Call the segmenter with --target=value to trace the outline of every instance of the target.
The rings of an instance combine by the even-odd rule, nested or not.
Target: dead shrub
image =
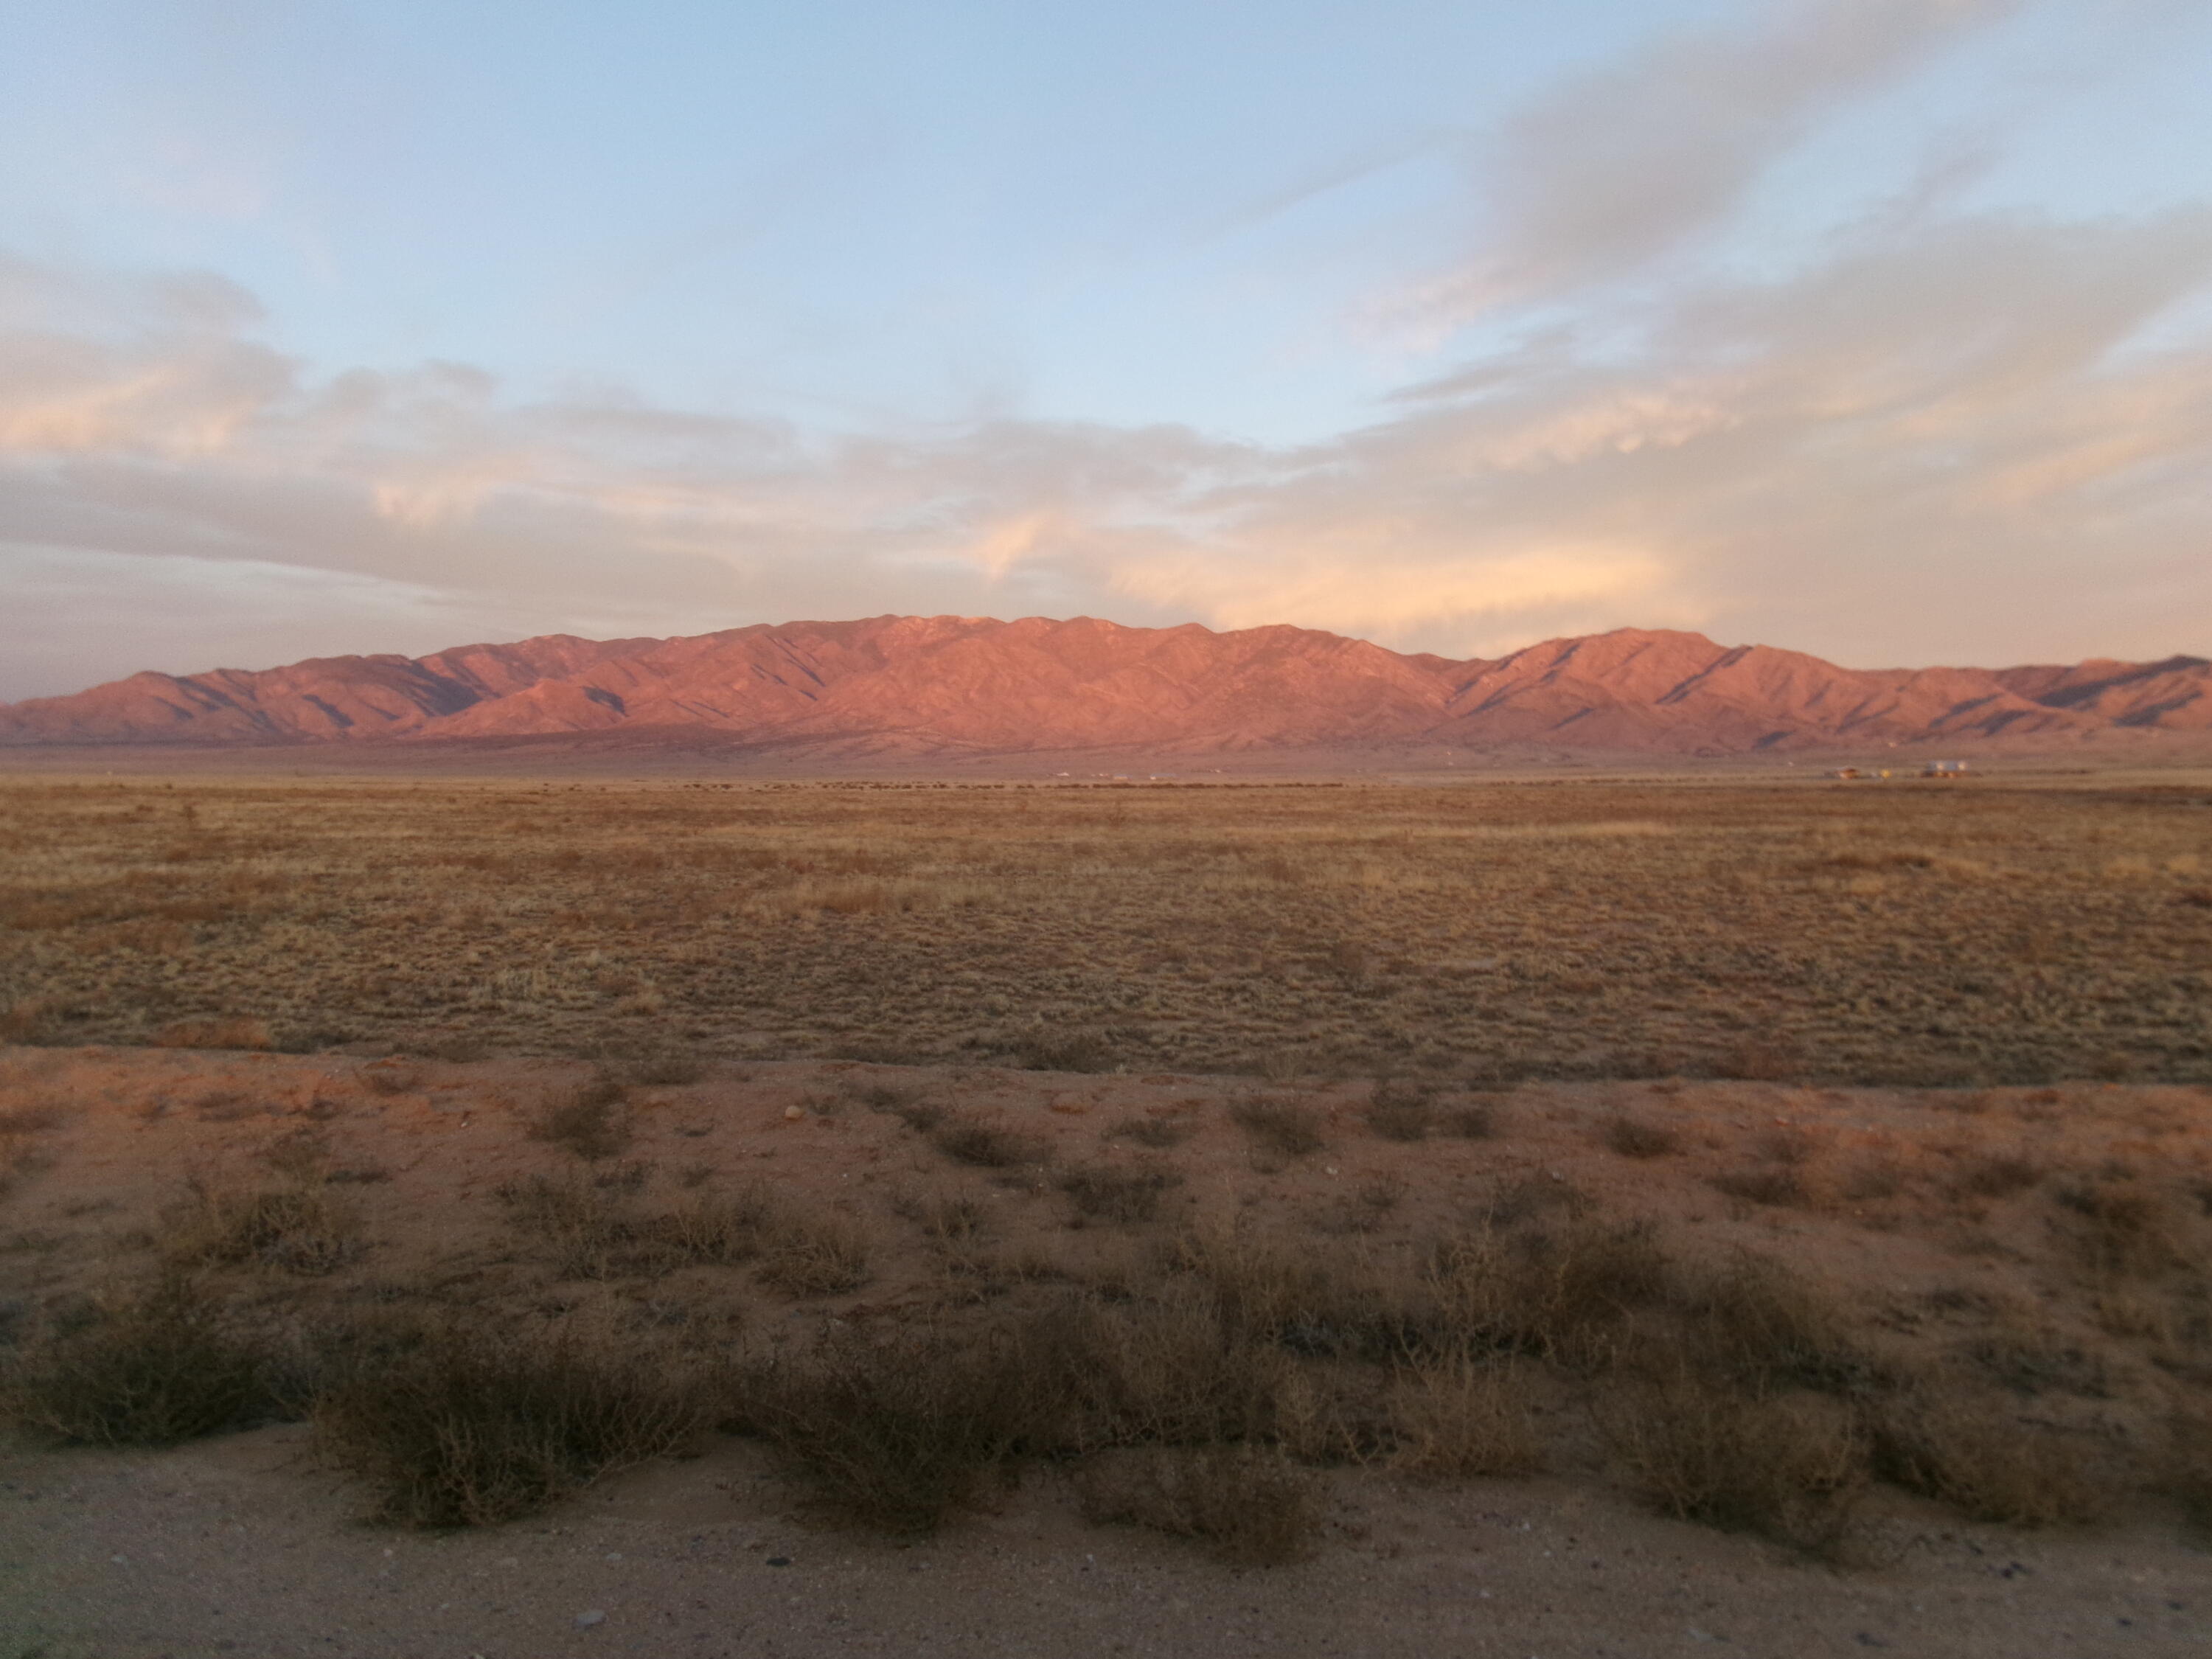
[[[1403,1176],[1392,1173],[1384,1173],[1370,1176],[1361,1183],[1355,1194],[1356,1202],[1360,1208],[1379,1218],[1395,1212],[1403,1200],[1409,1185]]]
[[[1533,1409],[1532,1392],[1523,1372],[1512,1364],[1483,1364],[1463,1353],[1422,1356],[1401,1366],[1393,1376],[1389,1401],[1393,1466],[1417,1475],[1455,1479],[1525,1474],[1541,1468],[1545,1452]]]
[[[510,1223],[518,1231],[539,1241],[549,1249],[556,1274],[564,1279],[604,1279],[617,1271],[623,1253],[638,1243],[639,1229],[605,1192],[580,1173],[570,1172],[557,1178],[540,1175],[501,1183],[495,1194],[507,1208]]]
[[[794,1298],[837,1295],[866,1285],[871,1275],[869,1240],[848,1222],[833,1216],[811,1216],[787,1212],[773,1220],[763,1237],[757,1279],[767,1287]]]
[[[12,1108],[0,1111],[0,1136],[28,1136],[47,1133],[60,1127],[68,1121],[68,1115],[58,1106],[42,1104]]]
[[[1956,1172],[1952,1185],[1956,1194],[1999,1200],[2032,1188],[2042,1182],[2045,1171],[2036,1162],[2019,1153],[1995,1153],[1978,1156],[1966,1162]]]
[[[64,1120],[58,1111],[50,1108],[23,1108],[0,1114],[0,1197],[12,1191],[19,1179],[41,1171],[51,1165],[51,1157],[35,1145],[35,1137],[58,1126]]]
[[[442,1327],[427,1329],[406,1349],[339,1378],[318,1399],[313,1414],[320,1445],[329,1459],[371,1483],[375,1519],[423,1528],[493,1524],[539,1510],[605,1473],[676,1451],[696,1437],[709,1421],[704,1390],[653,1356],[594,1352],[568,1337],[524,1339],[511,1332]]]
[[[1326,1145],[1319,1115],[1310,1109],[1291,1102],[1249,1099],[1237,1102],[1230,1109],[1231,1117],[1256,1145],[1285,1158],[1297,1158],[1319,1151]]]
[[[1965,1346],[1961,1357],[1990,1380],[2021,1396],[2032,1396],[2055,1390],[2088,1398],[2110,1397],[2109,1369],[2104,1357],[2059,1340],[2047,1332],[2014,1330],[1978,1339]]]
[[[1346,988],[1361,988],[1370,982],[1373,970],[1373,956],[1364,945],[1356,939],[1344,938],[1334,941],[1323,954],[1322,960],[1326,966]]]
[[[854,1101],[868,1109],[875,1112],[899,1115],[919,1100],[920,1091],[913,1087],[877,1083],[848,1085],[846,1091]]]
[[[1437,1111],[1427,1091],[1403,1085],[1387,1083],[1377,1085],[1364,1116],[1370,1130],[1380,1138],[1401,1142],[1415,1142],[1425,1139],[1435,1125]]]
[[[431,1040],[422,1045],[422,1052],[433,1060],[452,1064],[468,1064],[485,1060],[493,1050],[481,1037],[465,1033],[454,1033]]]
[[[702,1194],[664,1212],[642,1213],[618,1196],[641,1183],[592,1178],[574,1170],[553,1178],[542,1175],[503,1182],[495,1191],[516,1231],[538,1241],[549,1251],[556,1273],[563,1279],[602,1279],[630,1272],[658,1272],[684,1264],[733,1265],[755,1258],[776,1218],[772,1205],[757,1187],[730,1198]]]
[[[1681,1293],[1682,1337],[1698,1367],[1760,1392],[1796,1386],[1832,1392],[1860,1391],[1879,1380],[1877,1369],[1854,1338],[1847,1310],[1830,1292],[1773,1260],[1746,1255]]]
[[[169,1274],[139,1290],[97,1302],[85,1317],[15,1358],[0,1375],[0,1415],[33,1431],[73,1444],[165,1445],[238,1428],[276,1413],[264,1346],[235,1330],[217,1305],[182,1275]]]
[[[580,1087],[571,1097],[544,1110],[526,1131],[532,1139],[558,1145],[589,1163],[615,1157],[628,1146],[632,1137],[622,1085],[603,1076]]]
[[[1639,1492],[1661,1512],[1728,1529],[1754,1531],[1814,1554],[1832,1557],[1844,1551],[1869,1480],[1867,1443],[1849,1407],[1814,1395],[1767,1395],[1729,1389],[1692,1371],[1626,1386],[1603,1401],[1597,1413],[1601,1431]]]
[[[1474,1355],[1510,1350],[1581,1363],[1602,1357],[1604,1335],[1623,1316],[1658,1298],[1666,1287],[1667,1260],[1649,1223],[1606,1224],[1573,1217],[1562,1224],[1511,1234],[1486,1221],[1443,1240],[1431,1250],[1424,1277],[1431,1310],[1422,1340],[1438,1352]]]
[[[327,1136],[320,1129],[303,1127],[278,1136],[258,1151],[257,1157],[270,1170],[293,1182],[307,1187],[327,1181],[331,1152]]]
[[[2058,1204],[2081,1218],[2075,1237],[2085,1264],[2100,1278],[2145,1277],[2172,1266],[2176,1255],[2170,1213],[2160,1196],[2126,1180],[2069,1183],[2057,1194]]]
[[[947,1113],[944,1106],[922,1099],[921,1091],[916,1088],[884,1085],[870,1085],[848,1090],[854,1098],[870,1111],[893,1115],[908,1127],[926,1135],[945,1121]]]
[[[34,1046],[52,1039],[60,1012],[50,999],[33,999],[16,1001],[0,1012],[0,1043]]]
[[[1107,1165],[1091,1165],[1068,1170],[1058,1183],[1084,1216],[1127,1224],[1151,1221],[1158,1217],[1164,1193],[1182,1183],[1181,1174],[1164,1169],[1127,1169]]]
[[[1750,1081],[1787,1082],[1796,1080],[1805,1070],[1803,1059],[1795,1047],[1787,1043],[1747,1039],[1735,1044],[1718,1055],[1713,1064],[1714,1074],[1721,1078]]]
[[[1794,1167],[1807,1164],[1818,1146],[1814,1137],[1799,1127],[1785,1125],[1770,1129],[1757,1136],[1753,1145],[1760,1158],[1771,1164]]]
[[[1655,1158],[1677,1152],[1682,1145],[1680,1133],[1672,1126],[1625,1115],[1612,1118],[1602,1133],[1603,1144],[1610,1150],[1624,1157],[1639,1159]]]
[[[1243,1329],[1208,1286],[1177,1279],[1146,1299],[1110,1308],[1090,1297],[1071,1297],[1039,1319],[1030,1336],[1031,1364],[1069,1412],[1061,1436],[1078,1449],[1144,1444],[1198,1445],[1267,1438],[1277,1430],[1294,1362],[1265,1335]]]
[[[1844,1200],[1854,1202],[1875,1201],[1896,1197],[1905,1185],[1905,1171],[1894,1158],[1875,1157],[1858,1164],[1844,1176],[1840,1192]]]
[[[1166,1118],[1146,1116],[1132,1116],[1122,1120],[1105,1131],[1105,1138],[1129,1139],[1140,1146],[1157,1150],[1170,1149],[1188,1140],[1194,1132],[1194,1126]]]
[[[1441,1126],[1445,1133],[1462,1139],[1486,1139],[1494,1138],[1498,1133],[1498,1114],[1489,1103],[1476,1102],[1453,1108],[1443,1114]]]
[[[196,1177],[187,1182],[189,1197],[169,1212],[163,1253],[171,1262],[185,1267],[254,1263],[305,1276],[327,1275],[358,1258],[366,1248],[355,1212],[315,1184],[298,1182],[252,1191],[215,1186]]]
[[[419,1080],[419,1069],[402,1060],[387,1058],[364,1066],[358,1074],[359,1079],[371,1092],[381,1096],[396,1096],[413,1089]]]
[[[1802,1206],[1809,1198],[1802,1176],[1794,1165],[1780,1164],[1720,1173],[1708,1177],[1708,1183],[1724,1195],[1747,1202],[1778,1207]]]
[[[1105,1033],[1094,1028],[1058,1028],[1042,1025],[1018,1036],[1009,1046],[1018,1065],[1027,1070],[1094,1073],[1109,1069],[1112,1064],[1112,1048]]]
[[[198,1049],[265,1050],[274,1047],[274,1038],[267,1021],[242,1017],[176,1021],[158,1029],[152,1040],[154,1046]]]
[[[332,1168],[324,1178],[328,1183],[340,1185],[369,1185],[385,1183],[392,1180],[393,1173],[390,1166],[374,1163]]]
[[[610,1080],[624,1086],[679,1086],[696,1083],[706,1074],[707,1062],[694,1051],[666,1044],[614,1045],[601,1049],[601,1063]]]
[[[1174,1243],[1167,1257],[1173,1270],[1192,1276],[1210,1292],[1224,1329],[1239,1340],[1273,1344],[1309,1358],[1388,1358],[1401,1347],[1413,1310],[1394,1290],[1413,1291],[1413,1285],[1394,1286],[1364,1253],[1318,1249],[1311,1240],[1243,1224],[1193,1229]]]
[[[1875,1445],[1877,1470],[1893,1483],[1949,1504],[1978,1522],[2027,1527],[2093,1522],[2110,1511],[2124,1493],[2124,1481],[2109,1457],[2076,1437],[2020,1420],[2007,1409],[2002,1398],[1932,1382],[1893,1400],[1876,1419]]]
[[[2201,1540],[2212,1542],[2212,1409],[2202,1405],[2175,1413],[2169,1422],[2169,1446],[2160,1487],[2181,1504],[2185,1524]]]
[[[763,1237],[774,1224],[774,1209],[764,1194],[757,1188],[750,1188],[732,1198],[702,1195],[646,1219],[640,1230],[662,1261],[670,1264],[734,1265],[751,1259],[761,1252]]]
[[[1002,1333],[979,1340],[922,1329],[876,1340],[855,1330],[838,1334],[803,1356],[753,1368],[747,1375],[733,1425],[763,1435],[805,1480],[819,1500],[842,1521],[896,1532],[929,1532],[951,1511],[975,1501],[987,1482],[1014,1458],[1040,1426],[1038,1387],[1016,1348]]]
[[[1279,1454],[1246,1447],[1223,1446],[1189,1451],[1146,1449],[1109,1454],[1085,1463],[1075,1478],[1085,1517],[1094,1524],[1128,1524],[1204,1541],[1224,1561],[1238,1565],[1279,1566],[1310,1554],[1321,1517],[1311,1479]]]
[[[967,1116],[946,1117],[927,1132],[933,1146],[954,1161],[975,1167],[1002,1169],[1041,1164],[1048,1161],[1049,1149],[1042,1139],[1018,1133],[993,1121]]]
[[[972,1198],[957,1196],[904,1194],[892,1200],[893,1212],[917,1225],[933,1243],[943,1246],[969,1243],[979,1237],[985,1230],[986,1212],[983,1206]]]

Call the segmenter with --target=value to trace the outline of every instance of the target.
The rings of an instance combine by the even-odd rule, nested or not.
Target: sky
[[[0,700],[64,693],[146,667],[175,673],[564,632],[618,637],[898,612],[1321,628],[1461,658],[1618,626],[1686,628],[1869,667],[2212,653],[2212,10],[2200,0],[815,0],[812,4],[539,0],[12,0],[0,99]]]

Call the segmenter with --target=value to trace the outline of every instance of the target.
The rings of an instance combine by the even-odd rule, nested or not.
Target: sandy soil
[[[586,1656],[1078,1655],[1572,1656],[1910,1655],[1932,1659],[2081,1659],[2203,1652],[2212,1646],[2212,1560],[2154,1528],[2124,1528],[2087,1539],[1956,1527],[1930,1515],[1893,1565],[1843,1573],[1797,1562],[1770,1547],[1641,1515],[1613,1500],[1546,1480],[1407,1490],[1370,1476],[1337,1480],[1329,1539],[1314,1560],[1288,1568],[1234,1571],[1149,1534],[1085,1527],[1045,1480],[933,1540],[908,1547],[811,1528],[747,1447],[611,1480],[548,1516],[483,1532],[428,1536],[360,1526],[351,1493],[305,1462],[305,1430],[285,1426],[156,1455],[79,1452],[14,1457],[0,1467],[9,1652],[129,1659],[194,1656]]]
[[[1364,1121],[1371,1084],[914,1070],[840,1062],[719,1066],[690,1085],[632,1085],[625,1103],[637,1201],[763,1180],[787,1201],[843,1216],[875,1242],[870,1283],[842,1297],[789,1302],[731,1267],[566,1280],[514,1236],[495,1193],[501,1182],[576,1167],[530,1128],[590,1075],[581,1064],[116,1049],[0,1049],[0,1104],[13,1188],[0,1201],[0,1308],[20,1336],[49,1312],[146,1271],[176,1225],[187,1187],[264,1180],[308,1155],[358,1218],[359,1257],[310,1280],[250,1264],[229,1271],[229,1292],[273,1312],[405,1299],[514,1310],[619,1332],[683,1321],[772,1343],[842,1322],[931,1315],[965,1295],[895,1202],[915,1194],[966,1194],[991,1208],[982,1271],[1033,1276],[1144,1249],[1149,1231],[1083,1224],[1048,1170],[1159,1157],[1102,1132],[1133,1116],[1171,1119],[1193,1131],[1168,1157],[1183,1179],[1155,1231],[1234,1217],[1376,1252],[1409,1251],[1455,1215],[1530,1188],[1571,1190],[1601,1213],[1650,1218],[1686,1257],[1755,1248],[1835,1285],[1888,1340],[1930,1347],[2013,1328],[2032,1310],[2046,1347],[2096,1353],[2097,1388],[2021,1400],[2024,1413],[2137,1429],[2173,1389],[2172,1355],[2098,1332],[2062,1282],[2065,1216],[2048,1194],[2066,1171],[2130,1167],[2192,1182],[2207,1174],[2212,1096],[2195,1088],[2104,1085],[1981,1091],[1814,1091],[1753,1083],[1550,1085],[1436,1102],[1492,1110],[1491,1138],[1387,1140]],[[1867,1565],[1832,1570],[1764,1542],[1659,1518],[1570,1456],[1542,1480],[1411,1485],[1382,1468],[1324,1471],[1325,1533],[1311,1559],[1284,1569],[1233,1571],[1169,1538],[1085,1524],[1055,1475],[1036,1473],[999,1508],[910,1545],[830,1529],[750,1443],[608,1480],[544,1516],[475,1534],[423,1534],[362,1524],[362,1493],[313,1458],[308,1430],[283,1425],[161,1452],[52,1450],[23,1440],[0,1449],[0,1659],[153,1659],[155,1655],[975,1654],[1444,1655],[1898,1654],[2052,1656],[2202,1652],[2212,1645],[2212,1561],[2148,1499],[2094,1530],[2029,1533],[1976,1525],[1904,1493],[1880,1493]],[[871,1097],[874,1091],[1004,1122],[1050,1149],[1029,1170],[957,1169]],[[1327,1126],[1323,1149],[1293,1159],[1256,1150],[1226,1109],[1256,1096],[1308,1105]],[[1705,1177],[1764,1161],[1799,1170],[1805,1196],[1783,1206],[1725,1197]],[[2002,1197],[1961,1197],[1959,1171],[2019,1152],[2047,1174]],[[1624,1115],[1672,1126],[1681,1149],[1644,1159],[1613,1151],[1603,1132]]]

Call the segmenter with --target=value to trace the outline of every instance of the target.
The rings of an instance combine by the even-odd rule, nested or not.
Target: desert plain
[[[2016,770],[1961,781],[1749,777],[1135,781],[216,774],[13,775],[0,791],[0,1329],[9,1438],[0,1473],[0,1655],[1157,1653],[2188,1654],[2212,1635],[2212,778]]]

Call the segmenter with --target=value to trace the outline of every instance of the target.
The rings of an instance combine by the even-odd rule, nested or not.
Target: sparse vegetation
[[[1534,1415],[1534,1392],[1525,1374],[1510,1361],[1485,1363],[1463,1352],[1420,1356],[1404,1365],[1393,1379],[1390,1407],[1395,1466],[1415,1474],[1446,1479],[1524,1474],[1541,1467],[1546,1455]]]
[[[931,1141],[943,1154],[958,1163],[988,1169],[1007,1169],[1044,1163],[1049,1157],[1042,1143],[1034,1136],[1024,1134],[996,1121],[969,1116],[947,1116],[927,1131]]]
[[[163,1248],[169,1261],[184,1267],[256,1263],[303,1276],[329,1274],[356,1259],[366,1247],[356,1215],[317,1181],[295,1180],[276,1186],[249,1188],[215,1185],[197,1178],[188,1182],[188,1197],[171,1211]]]
[[[1273,1566],[1297,1561],[1311,1550],[1320,1518],[1310,1477],[1277,1454],[1231,1445],[1192,1451],[1152,1450],[1111,1455],[1083,1468],[1077,1480],[1085,1516],[1095,1523],[1131,1524],[1204,1541],[1222,1559],[1237,1565]]]
[[[1795,1165],[1784,1164],[1758,1166],[1719,1173],[1709,1178],[1711,1186],[1727,1196],[1753,1204],[1781,1207],[1802,1206],[1808,1200],[1804,1177]]]
[[[645,1354],[618,1358],[562,1339],[434,1326],[356,1372],[327,1383],[313,1407],[313,1419],[327,1456],[369,1483],[376,1519],[422,1527],[492,1524],[532,1512],[610,1471],[672,1452],[700,1433],[709,1419],[711,1397],[704,1387]]]
[[[1736,1075],[1964,1087],[2092,1076],[2123,1051],[2140,1079],[2212,1081],[2187,961],[2201,931],[2203,828],[2184,793],[2106,793],[2007,790],[1844,792],[1601,784],[1491,790],[1471,817],[1463,789],[1420,787],[1054,787],[654,784],[593,789],[589,813],[538,783],[246,780],[196,784],[199,823],[184,839],[161,781],[17,779],[0,801],[10,874],[0,890],[0,1005],[13,1040],[287,1047],[335,1030],[421,1056],[479,1049],[599,1057],[623,1084],[678,1079],[705,1057],[851,1053],[918,1062],[997,1054],[1052,1069],[1278,1067],[1270,1081],[1385,1070],[1405,1080]],[[1949,966],[1939,986],[1893,968],[1939,955]],[[2137,875],[2109,876],[2118,823]],[[747,929],[746,950],[720,948],[733,922]]]
[[[753,1368],[746,1376],[736,1401],[737,1425],[763,1434],[787,1456],[820,1498],[847,1521],[892,1531],[927,1531],[970,1500],[1037,1431],[1039,1401],[1019,1355],[1003,1340],[978,1342],[921,1328],[877,1340],[854,1332],[830,1338],[801,1358]]]
[[[1404,1142],[1419,1141],[1426,1137],[1436,1125],[1437,1112],[1427,1090],[1392,1083],[1377,1085],[1365,1115],[1370,1130],[1383,1139]]]
[[[1645,1159],[1664,1157],[1681,1150],[1681,1139],[1679,1131],[1671,1126],[1622,1115],[1609,1120],[1602,1133],[1603,1143],[1612,1151],[1624,1157]]]
[[[1125,1139],[1148,1148],[1164,1151],[1181,1145],[1188,1139],[1194,1131],[1194,1125],[1171,1118],[1144,1116],[1124,1118],[1105,1132],[1109,1139]]]
[[[0,1415],[66,1442],[108,1445],[165,1445],[234,1429],[276,1412],[264,1346],[241,1331],[216,1301],[185,1276],[167,1273],[144,1288],[101,1297],[49,1333],[44,1343],[13,1356],[0,1376]]]
[[[810,1215],[787,1212],[776,1218],[764,1234],[757,1277],[763,1285],[793,1297],[822,1297],[854,1290],[868,1282],[872,1252],[869,1240],[857,1227],[833,1215]]]
[[[1088,1165],[1063,1173],[1058,1183],[1084,1216],[1126,1224],[1146,1222],[1157,1217],[1164,1193],[1182,1182],[1180,1174],[1167,1169]]]
[[[1853,1413],[1838,1402],[1809,1395],[1768,1395],[1730,1389],[1696,1373],[1681,1373],[1632,1386],[1609,1398],[1599,1418],[1604,1431],[1639,1492],[1666,1513],[1729,1528],[1757,1531],[1816,1554],[1838,1555],[1846,1546],[1854,1514],[1869,1482],[1865,1447]]]
[[[547,1108],[531,1127],[533,1138],[561,1146],[580,1158],[592,1163],[614,1157],[626,1148],[631,1139],[623,1085],[604,1075],[576,1090],[571,1097]]]
[[[1976,1521],[2026,1527],[2094,1522],[2111,1511],[2126,1490],[2127,1481],[2109,1450],[2081,1437],[2021,1421],[2006,1401],[1960,1387],[1923,1388],[1894,1400],[1876,1425],[1877,1466],[1887,1479],[1953,1505]]]
[[[1326,1144],[1319,1115],[1310,1109],[1292,1102],[1263,1099],[1242,1099],[1231,1108],[1230,1117],[1262,1149],[1282,1157],[1298,1158],[1320,1151]]]
[[[425,788],[402,815],[384,785],[209,787],[190,840],[146,837],[102,816],[143,792],[27,784],[1,804],[23,851],[0,903],[0,991],[19,1042],[154,1041],[186,1023],[264,1019],[279,1050],[341,1028],[409,1057],[136,1054],[170,1080],[114,1117],[163,1172],[143,1188],[47,1176],[115,1127],[42,1081],[65,1050],[9,1050],[0,1170],[19,1170],[0,1243],[8,1414],[47,1436],[158,1442],[307,1409],[388,1519],[440,1526],[516,1515],[717,1423],[768,1440],[826,1514],[907,1533],[982,1505],[1026,1466],[1065,1471],[1094,1518],[1156,1528],[1259,1563],[1315,1548],[1322,1496],[1357,1466],[1434,1482],[1553,1474],[1848,1561],[1867,1513],[1905,1490],[1992,1525],[2084,1523],[2146,1491],[2206,1516],[2212,1191],[2194,1086],[2077,1083],[2124,1049],[2143,1078],[2198,1077],[2201,988],[2172,966],[2193,911],[2165,885],[2185,834],[2150,796],[2123,834],[2160,853],[2121,882],[2076,803],[2059,799],[2033,838],[1972,793],[1885,798],[1893,823],[1848,796],[1499,788],[1480,820],[1424,791],[610,788],[579,816],[516,784]],[[171,1274],[158,1292],[84,1299],[117,1261]],[[1953,951],[1941,998],[1893,965],[1934,939]],[[1623,848],[1589,829],[1632,806],[1672,826]],[[1830,1097],[1802,1078],[1943,1087]],[[1008,1064],[1121,1075],[1024,1079]],[[281,928],[288,975],[252,940]],[[517,1055],[474,1073],[445,1055]],[[456,873],[431,904],[422,870]]]

